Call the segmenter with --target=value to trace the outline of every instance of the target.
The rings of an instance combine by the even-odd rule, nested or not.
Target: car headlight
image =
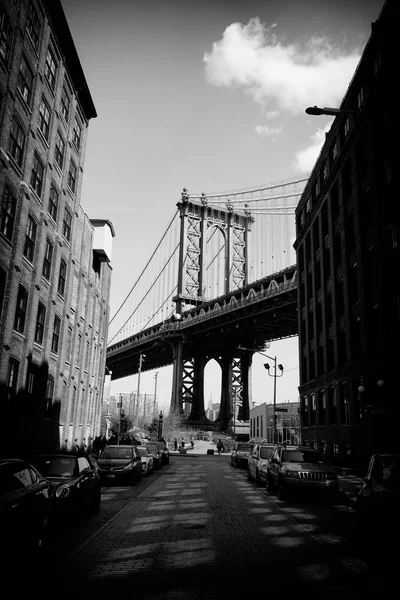
[[[298,472],[296,471],[288,470],[283,472],[283,475],[288,478],[296,478],[296,480],[299,476]]]
[[[134,462],[131,462],[123,468],[124,472],[126,470],[129,470],[133,468],[134,466]]]
[[[66,485],[61,485],[63,486],[59,486],[56,491],[56,498],[63,499],[67,498],[71,493],[71,489],[70,486]]]

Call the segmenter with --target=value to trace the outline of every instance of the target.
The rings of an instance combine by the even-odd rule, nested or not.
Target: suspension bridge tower
[[[209,205],[205,195],[195,199],[190,198],[188,191],[184,189],[178,207],[180,215],[180,240],[177,293],[173,298],[176,308],[174,319],[180,320],[185,312],[191,308],[245,286],[248,282],[249,258],[248,248],[253,218],[249,210],[236,211],[228,201],[224,207]],[[173,348],[173,375],[171,409],[183,414],[183,403],[189,403],[191,408],[187,423],[197,427],[214,425],[206,417],[204,403],[204,373],[206,365],[212,358],[221,366],[221,394],[219,415],[215,424],[221,431],[226,430],[233,416],[233,398],[239,407],[239,420],[249,420],[251,369],[252,353],[230,347],[207,344],[207,335],[198,344],[186,339],[184,332],[178,330],[176,336],[170,340]]]

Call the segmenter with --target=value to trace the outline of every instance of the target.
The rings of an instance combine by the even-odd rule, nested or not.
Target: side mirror
[[[365,484],[367,488],[371,488],[372,486],[372,482],[370,478],[366,477],[365,476],[362,480]]]

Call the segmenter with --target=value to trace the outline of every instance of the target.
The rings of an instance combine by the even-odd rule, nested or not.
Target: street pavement
[[[58,598],[83,598],[114,599],[127,596],[142,600],[198,600],[241,599],[246,596],[271,592],[281,595],[306,594],[308,599],[333,599],[340,595],[341,600],[364,599],[386,590],[380,572],[373,569],[358,555],[347,535],[352,526],[352,511],[347,507],[319,507],[314,514],[308,507],[279,501],[250,483],[242,470],[231,468],[229,455],[207,455],[207,449],[213,446],[203,442],[186,454],[171,454],[170,465],[163,467],[162,475],[73,551],[46,580]]]

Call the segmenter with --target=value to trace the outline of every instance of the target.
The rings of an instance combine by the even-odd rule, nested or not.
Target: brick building
[[[342,461],[359,462],[376,449],[388,447],[398,438],[399,412],[397,381],[400,304],[399,254],[400,248],[400,205],[398,200],[399,122],[394,98],[397,67],[396,2],[388,0],[372,27],[371,34],[354,75],[331,127],[296,211],[298,283],[300,376],[300,388],[303,441],[320,448]]]
[[[109,220],[89,219],[80,203],[88,124],[96,112],[61,4],[58,0],[0,1],[0,330],[0,382],[2,401],[1,451],[26,453],[40,449],[89,447],[93,436],[99,434],[108,326],[113,228]]]

